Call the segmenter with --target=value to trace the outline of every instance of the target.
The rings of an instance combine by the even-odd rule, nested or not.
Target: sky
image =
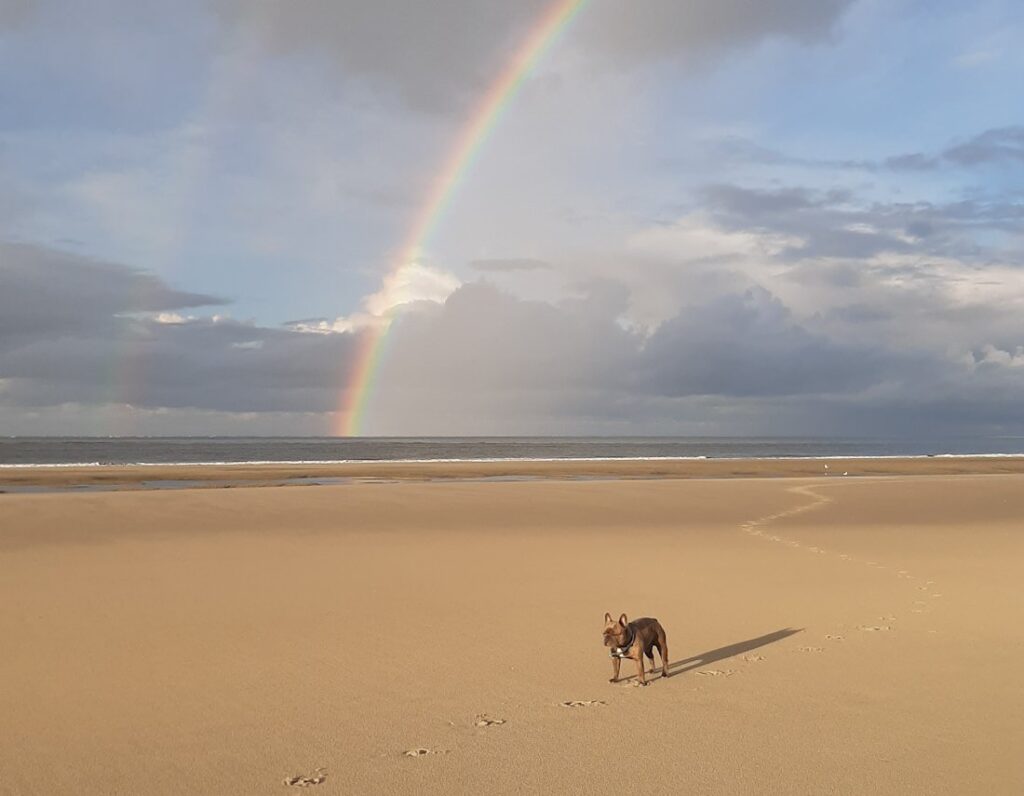
[[[142,0],[0,0],[0,434],[333,434],[343,427],[342,408],[364,398],[360,433],[372,435],[890,435],[1024,434],[1024,137],[1020,84],[1024,66],[1024,6],[1015,0],[772,0],[588,0],[529,73],[503,110],[414,261],[402,252],[438,174],[485,96],[553,3],[549,0],[183,0],[172,4]],[[356,396],[358,353],[386,327],[372,389]]]

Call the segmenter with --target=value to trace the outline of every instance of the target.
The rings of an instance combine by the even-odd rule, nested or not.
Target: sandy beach
[[[395,481],[281,488],[146,490],[0,495],[0,792],[20,794],[341,793],[1018,793],[1024,791],[1024,689],[1019,678],[1024,652],[1024,470],[1019,459],[927,459],[830,462],[852,477],[821,477],[822,463],[687,463],[665,478],[666,463],[594,467],[448,465],[426,474],[395,465],[319,474]],[[604,611],[659,618],[668,632],[672,677],[653,676],[647,688],[607,682],[612,669],[601,639]],[[136,484],[153,477],[193,479],[198,467],[158,474],[112,467],[105,477]],[[5,471],[0,480],[54,478],[53,485],[83,482],[80,473]],[[249,481],[292,478],[278,467]],[[538,481],[480,481],[505,475],[538,476]]]

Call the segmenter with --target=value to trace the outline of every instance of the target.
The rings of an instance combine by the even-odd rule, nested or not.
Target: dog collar
[[[631,624],[626,626],[630,632],[630,636],[627,642],[620,646],[611,648],[610,652],[610,656],[614,658],[622,658],[627,657],[629,650],[635,639],[635,631]]]

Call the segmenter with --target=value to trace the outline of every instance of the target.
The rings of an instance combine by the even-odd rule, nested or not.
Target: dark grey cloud
[[[274,54],[313,53],[338,65],[342,78],[355,78],[393,91],[420,108],[444,108],[478,94],[493,79],[552,4],[549,0],[434,0],[428,3],[410,3],[397,0],[304,0],[301,4],[284,0],[215,0],[215,9],[228,26],[244,26]],[[630,3],[594,2],[586,4],[572,25],[571,43],[599,61],[612,60],[618,67],[668,58],[692,58],[773,36],[786,36],[808,41],[825,36],[853,0],[783,0],[769,4],[752,4],[743,0],[634,0]]]
[[[660,395],[788,396],[820,393],[839,394],[861,391],[906,369],[904,357],[867,348],[840,344],[799,324],[782,302],[763,288],[755,288],[740,294],[726,295],[698,306],[688,307],[659,327],[644,347],[645,379]]]
[[[770,3],[752,3],[742,0],[635,0],[629,3],[592,3],[579,21],[580,37],[600,57],[609,57],[632,62],[663,58],[689,58],[710,51],[725,49],[775,35],[803,41],[813,41],[826,37],[844,12],[853,4],[852,0],[780,0]]]
[[[898,431],[893,421],[915,403],[931,404],[943,424],[956,419],[956,427],[1024,424],[1024,408],[1011,406],[1005,396],[1024,388],[1024,369],[993,361],[982,343],[972,365],[947,354],[944,345],[922,345],[887,332],[885,323],[907,321],[918,309],[900,315],[898,294],[881,310],[849,306],[845,321],[882,327],[877,338],[851,340],[812,319],[799,319],[778,297],[760,286],[683,308],[648,336],[627,330],[616,321],[623,305],[598,291],[575,304],[559,305],[524,300],[481,283],[460,288],[443,307],[404,318],[392,335],[373,410],[382,426],[406,434],[422,428],[447,433],[528,433],[542,427],[547,433],[638,429],[663,430],[686,418],[716,432],[771,433]],[[927,312],[941,316],[952,309],[925,289],[918,301]],[[980,341],[992,330],[981,324],[961,333],[961,343],[975,334]],[[879,284],[868,274],[858,287],[869,292]],[[919,416],[915,424],[925,427],[930,421]],[[783,416],[787,425],[772,425]]]
[[[986,165],[1013,164],[1024,164],[1024,126],[1008,126],[984,131],[964,141],[952,145],[935,154],[919,153],[907,153],[885,159],[884,166],[899,171],[929,171],[949,166],[962,167],[974,167]]]
[[[767,231],[793,237],[798,243],[782,252],[783,259],[825,257],[868,258],[884,253],[913,253],[963,258],[983,261],[993,251],[978,241],[984,232],[998,231],[1016,234],[1024,232],[1024,204],[1007,200],[964,200],[945,203],[921,202],[862,202],[846,189],[822,191],[796,187],[774,189],[752,188],[729,184],[706,185],[697,192],[697,205],[706,210],[725,229]],[[1000,252],[1003,259],[1024,264],[1023,252]]]
[[[964,166],[971,166],[988,163],[994,164],[1011,162],[1024,163],[1024,126],[1014,126],[988,130],[963,143],[949,148],[942,153],[943,159]]]
[[[34,5],[34,0],[3,0],[0,4],[0,28],[17,25],[26,21],[30,14]]]
[[[220,298],[173,289],[154,274],[36,246],[0,243],[0,378],[3,382],[2,400],[12,405],[37,406],[71,403],[124,402],[146,407],[188,407],[229,411],[330,411],[336,404],[348,354],[354,341],[351,335],[305,335],[217,317],[188,317],[189,312],[226,304]]]
[[[224,299],[173,289],[152,274],[36,245],[0,242],[0,348],[6,341],[26,335],[64,335],[88,330],[97,324],[116,325],[118,316],[132,313],[168,311],[225,304]]]
[[[275,55],[312,54],[338,66],[340,78],[364,81],[373,87],[392,91],[418,108],[445,108],[474,94],[495,75],[514,46],[549,2],[541,0],[508,3],[495,0],[435,0],[429,3],[410,3],[397,0],[304,0],[301,4],[283,0],[215,0],[214,7],[229,27],[242,26]]]

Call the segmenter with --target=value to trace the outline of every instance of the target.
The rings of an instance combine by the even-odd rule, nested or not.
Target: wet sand
[[[1018,676],[1024,655],[1024,474],[950,475],[966,469],[1022,467],[1018,459],[829,460],[840,477],[791,477],[822,462],[656,463],[626,469],[558,464],[442,466],[428,474],[394,465],[335,474],[402,481],[294,488],[205,489],[0,495],[0,792],[23,793],[610,793],[1014,793],[1024,791],[1024,689]],[[672,677],[653,676],[649,687],[607,683],[612,669],[600,636],[604,611],[657,616],[668,630]],[[454,480],[498,475],[558,477],[507,483]],[[875,468],[903,468],[919,474],[879,477]]]
[[[271,484],[292,485],[327,479],[370,481],[417,481],[459,479],[709,478],[737,478],[890,475],[1024,474],[1024,456],[933,457],[774,459],[548,460],[428,462],[359,462],[308,464],[271,464],[147,465],[0,467],[0,490],[33,487],[60,489],[74,487],[150,488],[168,484],[186,484],[190,486],[259,486]]]

